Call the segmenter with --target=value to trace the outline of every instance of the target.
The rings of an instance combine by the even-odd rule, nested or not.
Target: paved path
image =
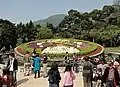
[[[24,77],[23,72],[20,72],[17,74],[18,78],[17,76],[18,80],[18,87],[49,87],[48,84],[48,79],[46,78],[41,77],[36,79],[32,78],[35,77],[33,75],[29,76],[25,76]],[[80,72],[79,74],[75,74],[76,76],[75,82],[74,80],[75,86],[73,87],[83,87],[83,84],[82,75]],[[60,83],[60,87],[64,87],[62,85],[63,81],[63,77],[64,73],[61,73],[61,75],[62,79]]]

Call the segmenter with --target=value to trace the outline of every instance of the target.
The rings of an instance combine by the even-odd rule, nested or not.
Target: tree
[[[114,0],[113,3],[113,4],[118,6],[119,4],[120,6],[120,0]]]
[[[27,33],[26,31],[27,35],[27,40],[30,41],[34,41],[37,35],[38,31],[36,27],[34,25],[32,21],[30,21],[27,25],[26,23],[26,27]]]
[[[94,29],[91,29],[89,33],[90,35],[91,38],[92,36],[92,42],[95,42],[95,38],[97,37],[98,33],[97,34],[98,31]]]
[[[2,49],[4,46],[6,51],[7,49],[9,51],[11,48],[11,46],[13,50],[16,46],[17,40],[17,30],[15,25],[9,21],[7,20],[0,19],[0,43],[1,41],[0,45],[0,49]]]
[[[37,35],[37,39],[48,39],[52,37],[53,35],[52,30],[46,27],[43,27],[39,28],[39,31]]]
[[[24,43],[26,42],[35,40],[36,37],[38,32],[37,28],[38,28],[42,27],[40,25],[36,25],[36,28],[32,22],[31,20],[30,22],[25,24],[25,25],[21,23],[17,25],[18,39],[19,44]]]

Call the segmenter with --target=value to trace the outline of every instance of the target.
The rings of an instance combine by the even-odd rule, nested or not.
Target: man
[[[103,85],[106,85],[106,87],[118,87],[119,83],[119,75],[117,69],[113,67],[113,63],[111,62],[107,65],[110,66],[106,68],[103,76],[103,83],[106,83]]]
[[[13,82],[14,80],[13,85],[14,83],[15,82],[17,81],[16,77],[16,73],[18,69],[18,62],[16,58],[15,60],[15,56],[14,53],[10,53],[12,54],[9,54],[9,59],[7,65],[7,67],[9,70],[14,79]]]
[[[47,76],[47,67],[48,57],[46,53],[44,53],[43,56],[43,66],[44,78],[48,77]]]
[[[92,87],[92,69],[93,65],[92,64],[89,60],[89,57],[87,55],[84,59],[85,61],[83,63],[83,77],[84,87]]]
[[[27,51],[27,54],[25,55],[23,61],[24,59],[24,75],[27,76],[25,75],[29,76],[30,72],[30,65],[31,67],[30,60],[30,54],[28,53],[31,53]]]

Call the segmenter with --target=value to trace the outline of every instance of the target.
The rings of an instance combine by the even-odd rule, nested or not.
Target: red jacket
[[[2,85],[8,85],[6,86],[11,87],[12,81],[13,80],[11,76],[9,75],[3,75],[2,78]]]
[[[117,69],[114,68],[114,85],[117,86],[119,85],[119,74],[117,70]],[[109,71],[109,69],[111,68],[107,67],[102,78],[103,83],[106,83],[108,79]]]

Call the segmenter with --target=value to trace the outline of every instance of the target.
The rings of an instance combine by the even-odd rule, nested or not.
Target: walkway
[[[23,72],[18,72],[17,77],[18,75],[18,87],[48,87],[48,79],[46,78],[41,77],[36,79],[32,78],[35,77],[33,75],[29,76],[25,76],[24,77]],[[76,75],[75,86],[73,87],[83,87],[82,74],[83,73],[78,73],[80,74],[74,74]],[[60,87],[64,87],[62,85],[63,81],[63,77],[64,73],[62,71],[61,74],[62,79],[60,83]]]

